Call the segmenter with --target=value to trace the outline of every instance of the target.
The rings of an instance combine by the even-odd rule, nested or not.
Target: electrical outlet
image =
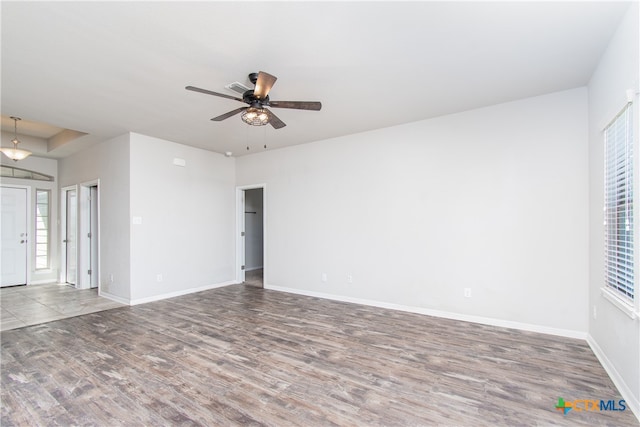
[[[114,275],[112,274],[110,274],[110,282],[113,283],[114,281]]]
[[[163,281],[163,277],[162,274],[157,274],[156,278],[157,282],[161,282]]]
[[[464,288],[464,297],[469,298],[471,298],[472,294],[471,296],[471,288]]]
[[[353,283],[353,276],[350,274],[348,274],[347,277],[347,283]]]
[[[597,306],[594,305],[593,308],[593,318],[594,320],[597,319]]]
[[[328,278],[327,277],[327,273],[322,273],[321,278],[322,282],[327,282]]]

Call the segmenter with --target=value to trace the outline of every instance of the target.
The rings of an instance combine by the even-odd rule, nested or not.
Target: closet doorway
[[[254,186],[252,187],[240,187],[238,190],[239,201],[238,212],[239,233],[238,252],[239,267],[238,272],[238,281],[245,284],[262,288],[265,282],[265,254],[264,250],[265,246],[265,214],[264,210],[265,202],[265,186]]]

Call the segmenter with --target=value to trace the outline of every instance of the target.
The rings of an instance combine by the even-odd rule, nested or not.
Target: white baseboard
[[[135,305],[142,304],[150,302],[162,300],[175,297],[208,290],[231,285],[239,283],[237,281],[233,280],[220,283],[202,286],[203,287],[193,288],[187,289],[168,293],[142,298],[130,300],[128,304],[131,305]]]
[[[389,309],[444,318],[507,328],[547,334],[571,338],[581,339],[585,340],[588,332],[563,329],[492,318],[455,313],[436,310],[419,307],[409,306],[383,302],[372,300],[322,293],[285,287],[275,286],[265,284],[263,288],[272,290],[297,294],[344,302],[353,303]]]
[[[124,298],[102,291],[99,288],[98,295],[100,296],[119,303],[122,304],[126,305],[130,305],[129,300],[129,299]]]
[[[31,280],[28,284],[27,286],[32,285],[51,284],[55,284],[59,282],[55,279],[43,279],[41,280]]]
[[[622,376],[619,373],[613,364],[590,334],[587,337],[587,342],[603,367],[617,388],[619,390],[627,405],[638,419],[640,422],[640,398],[635,397]]]

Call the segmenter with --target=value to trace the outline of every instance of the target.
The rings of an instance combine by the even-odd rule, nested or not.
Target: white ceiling
[[[331,138],[586,85],[600,57],[630,3],[626,2],[478,2],[292,2],[5,2],[1,3],[2,115],[88,133],[64,149],[33,154],[59,158],[90,144],[132,131],[218,152],[232,151],[237,155],[258,151],[266,143],[269,149]],[[279,77],[270,94],[272,100],[322,101],[322,112],[272,109],[288,125],[282,129],[247,126],[236,116],[219,123],[209,119],[244,105],[238,102],[184,90],[186,84],[232,95],[224,86],[237,80],[248,86],[247,73],[263,70]]]

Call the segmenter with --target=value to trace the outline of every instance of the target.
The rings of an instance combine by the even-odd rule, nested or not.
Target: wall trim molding
[[[131,306],[162,300],[184,295],[195,293],[231,285],[239,283],[234,280],[214,284],[172,292],[156,295],[149,297],[134,299],[123,298],[103,291],[99,291],[99,296],[106,298],[119,303]]]
[[[51,284],[55,284],[59,283],[54,277],[53,279],[49,278],[51,279],[46,279],[34,280],[30,281],[26,286],[34,285]]]
[[[110,293],[103,291],[99,289],[98,296],[103,297],[116,302],[126,305],[130,305],[129,303],[129,299],[120,297]]]
[[[130,306],[152,302],[167,299],[179,296],[195,293],[231,285],[239,283],[237,281],[233,280],[219,283],[193,288],[166,293],[144,298],[132,299],[128,302]]]
[[[309,296],[338,301],[365,305],[395,310],[443,318],[500,327],[547,334],[571,338],[586,340],[587,336],[587,331],[570,330],[498,319],[443,311],[419,307],[389,303],[378,301],[338,295],[278,286],[274,286],[265,284],[264,287],[266,289]]]
[[[618,372],[614,365],[606,355],[605,353],[589,333],[586,340],[595,355],[621,394],[628,406],[640,422],[640,398],[636,398],[622,376]]]

